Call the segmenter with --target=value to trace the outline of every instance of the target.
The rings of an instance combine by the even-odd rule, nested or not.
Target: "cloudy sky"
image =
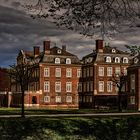
[[[21,5],[25,1],[27,2],[27,0],[4,0],[0,0],[0,67],[7,67],[12,64],[16,63],[16,56],[20,49],[29,50],[33,50],[33,46],[40,46],[41,50],[43,47],[42,45],[44,40],[51,40],[51,45],[52,47],[56,44],[58,47],[63,45],[67,45],[67,50],[75,54],[80,58],[85,55],[92,52],[92,51],[95,47],[95,41],[96,39],[100,39],[102,38],[91,37],[93,38],[88,38],[63,28],[60,29],[46,19],[35,19],[33,20]],[[110,43],[110,46],[116,47],[120,48],[124,50],[124,45],[140,45],[140,23],[137,23],[137,26],[131,27],[132,28],[122,27],[121,32],[122,33],[118,33],[112,38],[106,38],[105,41]]]

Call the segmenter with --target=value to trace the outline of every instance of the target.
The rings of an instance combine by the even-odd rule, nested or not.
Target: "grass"
[[[93,118],[84,118],[80,117],[74,118],[40,118],[42,117],[34,118],[27,118],[23,119],[19,118],[9,119],[0,119],[0,140],[139,140],[140,138],[140,118],[135,116],[136,117],[125,117]]]
[[[31,109],[27,108],[29,109],[26,108],[25,110],[25,114],[27,115],[32,114],[38,114],[36,115],[43,114],[80,114],[95,113],[103,113],[118,112],[117,108],[116,110],[103,110],[87,109],[70,109],[72,110],[64,109],[56,109],[58,110],[54,109],[37,109],[31,108],[33,109],[29,108]],[[0,108],[0,115],[16,115],[21,114],[21,108]],[[125,110],[122,112],[137,112],[134,110]]]

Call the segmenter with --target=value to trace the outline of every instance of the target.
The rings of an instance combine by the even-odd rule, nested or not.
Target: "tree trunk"
[[[22,98],[21,96],[22,100],[22,104],[21,117],[24,118],[25,118],[24,105],[24,89],[22,92]]]

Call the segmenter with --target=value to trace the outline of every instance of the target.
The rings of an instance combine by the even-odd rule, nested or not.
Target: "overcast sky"
[[[25,11],[26,10],[21,7],[21,2],[26,1],[28,0],[0,0],[0,67],[7,67],[12,64],[16,63],[16,57],[20,49],[27,50],[33,50],[33,46],[40,46],[40,47],[42,51],[43,46],[42,45],[44,40],[49,40],[52,42],[51,45],[53,47],[55,43],[59,48],[63,45],[67,45],[67,50],[75,54],[80,58],[81,58],[89,53],[93,52],[92,51],[95,47],[95,40],[100,38],[92,37],[94,38],[87,38],[74,32],[65,29],[61,29],[57,27],[46,19],[37,19],[33,20]],[[137,26],[131,27],[132,28],[122,27],[121,32],[121,33],[116,34],[115,37],[114,37],[110,39],[106,38],[105,41],[110,43],[110,46],[120,48],[124,50],[124,45],[140,45],[140,23],[137,23]]]

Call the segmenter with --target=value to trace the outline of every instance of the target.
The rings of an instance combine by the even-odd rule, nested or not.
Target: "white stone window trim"
[[[56,103],[61,103],[61,96],[56,96],[55,99]]]
[[[55,64],[60,64],[60,58],[55,58]]]
[[[44,68],[44,77],[49,77],[50,75],[50,68]]]
[[[46,103],[50,103],[50,96],[44,96],[44,102]]]
[[[67,68],[66,71],[66,77],[72,77],[72,69],[71,68]]]
[[[109,56],[106,57],[106,62],[111,63],[111,57]]]
[[[104,81],[99,81],[99,92],[104,92]]]
[[[123,58],[123,63],[128,63],[128,58],[126,57]]]
[[[66,96],[66,102],[68,103],[72,103],[72,96]]]
[[[55,82],[55,92],[61,92],[61,82]]]
[[[71,59],[70,58],[66,58],[66,64],[71,64]]]
[[[104,67],[99,67],[98,72],[99,72],[98,75],[100,76],[104,76]]]
[[[120,57],[115,57],[115,63],[120,63]]]
[[[49,81],[45,81],[44,84],[44,92],[50,92],[50,82]]]

